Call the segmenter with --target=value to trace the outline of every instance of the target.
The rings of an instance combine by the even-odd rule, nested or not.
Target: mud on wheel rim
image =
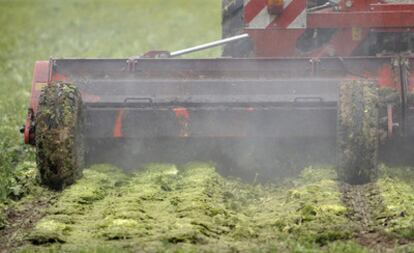
[[[358,80],[347,81],[341,84],[339,90],[338,109],[337,140],[337,167],[339,179],[352,184],[360,184],[367,183],[374,180],[377,175],[378,138],[378,129],[379,125],[378,116],[378,87],[373,83],[368,81]]]
[[[60,190],[76,181],[81,175],[84,162],[84,149],[82,133],[83,131],[83,124],[82,101],[80,93],[74,85],[66,83],[55,83],[46,86],[42,91],[39,100],[39,105],[35,121],[36,147],[36,157],[39,174],[40,183],[52,189]]]

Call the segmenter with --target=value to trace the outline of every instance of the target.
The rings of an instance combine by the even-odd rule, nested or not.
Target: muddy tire
[[[73,183],[82,175],[82,170],[84,163],[83,127],[82,102],[81,96],[76,86],[65,83],[57,83],[46,86],[42,91],[39,100],[39,105],[35,121],[36,151],[36,156],[39,178],[41,184],[55,190],[60,190]]]
[[[341,84],[339,88],[337,136],[337,168],[339,179],[351,184],[362,184],[374,181],[377,175],[378,137],[378,129],[379,125],[378,114],[378,93],[377,86],[373,83],[366,81],[348,81]]]
[[[244,25],[244,0],[222,0],[222,38],[226,38],[234,36],[243,33]],[[248,39],[244,39],[239,41],[233,42],[223,46],[223,51],[222,56],[227,57],[232,57],[236,58],[245,57],[249,57],[252,53],[252,42]]]

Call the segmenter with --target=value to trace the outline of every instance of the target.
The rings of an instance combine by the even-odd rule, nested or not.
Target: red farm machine
[[[414,89],[414,4],[364,0],[310,1],[299,0],[223,0],[223,40],[176,52],[152,51],[142,56],[123,59],[53,59],[35,62],[31,97],[26,122],[23,130],[25,143],[36,146],[37,160],[42,182],[52,188],[61,189],[78,178],[85,163],[110,162],[126,167],[154,161],[183,162],[193,159],[211,160],[225,163],[229,171],[241,165],[250,168],[242,171],[242,176],[258,175],[254,167],[266,168],[259,176],[267,179],[281,165],[281,155],[300,162],[336,162],[340,179],[353,183],[365,183],[375,178],[377,159],[394,163],[412,163],[414,127],[414,106],[412,93]],[[223,57],[215,59],[177,59],[176,56],[224,44]]]

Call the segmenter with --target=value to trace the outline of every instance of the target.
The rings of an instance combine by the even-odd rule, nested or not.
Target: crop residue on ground
[[[338,247],[338,241],[351,239],[357,226],[346,218],[347,208],[341,203],[341,194],[335,180],[335,171],[331,168],[306,168],[300,177],[279,186],[271,185],[250,185],[234,179],[226,179],[218,174],[213,166],[203,163],[192,163],[180,168],[171,164],[151,164],[139,172],[129,175],[109,165],[94,166],[84,172],[84,177],[77,183],[63,192],[55,204],[48,208],[47,213],[26,236],[27,244],[22,248],[42,250],[52,249],[72,252],[77,249],[94,248],[101,246],[116,247],[131,251],[145,250],[150,252],[183,250],[188,251],[250,251],[255,250],[268,251],[275,248],[288,249],[302,245],[316,249],[321,246]]]

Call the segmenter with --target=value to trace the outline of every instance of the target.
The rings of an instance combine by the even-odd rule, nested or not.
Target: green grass
[[[221,0],[100,0],[68,0],[64,1],[42,0],[0,0],[0,123],[0,200],[4,200],[16,185],[16,168],[20,168],[19,163],[34,160],[33,150],[22,144],[22,136],[18,131],[20,126],[24,123],[30,92],[32,70],[35,60],[44,60],[50,57],[78,58],[122,58],[143,53],[152,49],[177,50],[220,38],[221,31],[220,24]],[[188,56],[191,57],[216,57],[221,53],[219,48]]]

